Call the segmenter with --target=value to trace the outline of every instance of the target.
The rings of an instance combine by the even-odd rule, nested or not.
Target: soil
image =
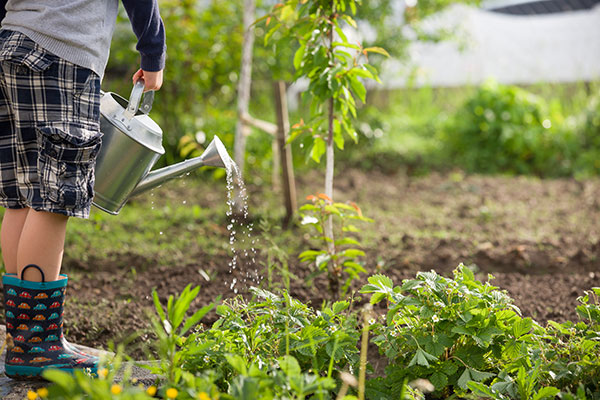
[[[493,274],[493,284],[507,291],[525,316],[534,317],[538,322],[576,320],[577,297],[600,282],[600,181],[548,180],[520,177],[463,176],[459,171],[413,178],[402,173],[387,174],[349,170],[337,177],[334,195],[337,201],[355,200],[374,222],[363,226],[362,241],[367,253],[364,261],[367,273],[352,286],[353,291],[360,288],[372,273],[382,273],[392,278],[396,284],[420,271],[433,269],[447,276],[461,262],[474,268],[483,281]],[[152,289],[156,289],[164,305],[169,295],[179,293],[190,283],[201,285],[201,292],[192,305],[192,311],[222,296],[248,295],[245,271],[258,268],[243,256],[239,261],[240,267],[230,273],[231,254],[228,250],[228,238],[223,219],[213,224],[214,234],[225,242],[221,249],[191,248],[184,261],[175,265],[161,263],[159,255],[137,253],[131,250],[116,257],[91,256],[85,263],[69,258],[67,247],[63,270],[70,274],[69,294],[65,314],[66,337],[71,341],[89,346],[107,348],[110,341],[120,342],[136,331],[128,351],[139,359],[146,357],[141,347],[148,338],[149,316],[153,314]],[[323,276],[306,283],[312,269],[297,260],[297,253],[310,247],[309,238],[303,226],[290,227],[298,239],[297,252],[289,255],[290,270],[299,278],[291,281],[290,291],[293,296],[318,308],[328,297],[327,282]],[[198,198],[202,207],[221,205],[226,200],[223,181],[196,184],[170,183],[163,200],[179,204],[185,199]],[[298,177],[298,199],[321,191],[322,175],[317,171]],[[266,186],[249,184],[250,214],[266,206],[260,203]],[[266,245],[259,244],[257,259],[260,275],[264,269]],[[212,312],[203,322],[208,325],[217,318]],[[239,283],[234,288],[230,284],[235,277]],[[206,192],[218,192],[210,196],[198,195]]]

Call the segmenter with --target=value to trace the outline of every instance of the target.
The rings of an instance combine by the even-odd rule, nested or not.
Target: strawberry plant
[[[401,286],[394,288],[392,280],[382,275],[375,275],[367,279],[369,283],[362,288],[361,292],[371,294],[371,303],[376,304],[383,300],[387,301],[388,309],[385,323],[374,325],[376,336],[373,341],[390,361],[386,371],[385,383],[389,389],[401,384],[405,379],[428,378],[440,395],[448,396],[454,393],[465,393],[468,381],[483,382],[496,376],[501,369],[501,361],[505,352],[511,349],[518,349],[521,341],[527,340],[527,334],[538,327],[529,319],[521,319],[519,311],[507,294],[488,283],[483,284],[475,279],[472,271],[462,265],[454,271],[454,279],[445,278],[434,272],[419,272],[415,279],[405,280]]]

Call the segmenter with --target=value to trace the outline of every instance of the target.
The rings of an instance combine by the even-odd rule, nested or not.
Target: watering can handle
[[[144,114],[148,114],[152,108],[152,104],[154,99],[154,91],[150,91],[145,94],[142,102],[142,98],[144,87],[144,81],[140,78],[134,85],[132,90],[127,108],[124,110],[123,115],[129,120],[134,117],[139,110]]]

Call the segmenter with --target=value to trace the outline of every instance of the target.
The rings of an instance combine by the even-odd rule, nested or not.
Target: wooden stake
[[[281,161],[282,178],[284,201],[286,210],[286,214],[283,223],[286,227],[292,218],[297,206],[295,180],[293,168],[293,164],[291,147],[286,144],[287,138],[289,134],[289,124],[285,82],[277,80],[274,84],[274,89],[276,106],[277,124],[277,139],[279,150],[279,154]]]

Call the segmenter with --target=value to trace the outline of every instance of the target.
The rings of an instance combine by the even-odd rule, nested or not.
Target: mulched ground
[[[374,217],[375,223],[364,227],[363,241],[367,254],[365,261],[368,274],[383,272],[399,284],[401,279],[413,277],[417,271],[434,269],[447,276],[461,262],[476,268],[481,279],[486,279],[489,272],[496,277],[492,284],[508,291],[525,316],[530,316],[543,323],[550,319],[558,321],[577,320],[575,309],[578,295],[600,283],[600,181],[542,180],[532,178],[465,176],[458,172],[411,178],[403,174],[389,175],[351,170],[343,172],[336,180],[335,199],[357,201],[366,216]],[[229,285],[234,278],[243,283],[246,270],[257,268],[242,258],[240,268],[231,273],[228,265],[232,256],[226,251],[210,255],[204,250],[194,247],[184,263],[177,265],[160,265],[155,255],[128,253],[117,260],[91,259],[85,265],[69,258],[67,248],[64,269],[71,277],[66,312],[66,336],[72,341],[90,346],[105,347],[110,340],[123,340],[129,333],[146,330],[152,309],[151,291],[154,287],[163,301],[190,283],[202,285],[200,295],[192,305],[197,309],[221,295],[225,298],[235,295]],[[327,298],[327,282],[319,277],[309,285],[302,279],[310,274],[310,267],[297,262],[297,253],[289,256],[290,268],[300,279],[291,282],[292,295],[317,307]],[[172,182],[166,200],[181,205],[183,199],[201,198],[201,207],[210,207],[211,202],[225,201],[225,196],[212,196],[209,201],[201,195],[210,184],[213,190],[223,182],[188,185]],[[299,199],[321,191],[322,174],[316,172],[298,178]],[[148,333],[141,333],[129,351],[138,358],[146,357],[141,347],[148,338]],[[251,214],[258,206],[264,186],[250,186]],[[296,227],[295,232],[308,249],[305,229]],[[235,285],[241,295],[248,294],[247,284]],[[366,283],[366,277],[353,285],[354,290]],[[227,240],[225,228],[214,231]],[[258,264],[262,265],[266,256],[259,251]],[[211,314],[204,323],[214,322],[215,315]]]

